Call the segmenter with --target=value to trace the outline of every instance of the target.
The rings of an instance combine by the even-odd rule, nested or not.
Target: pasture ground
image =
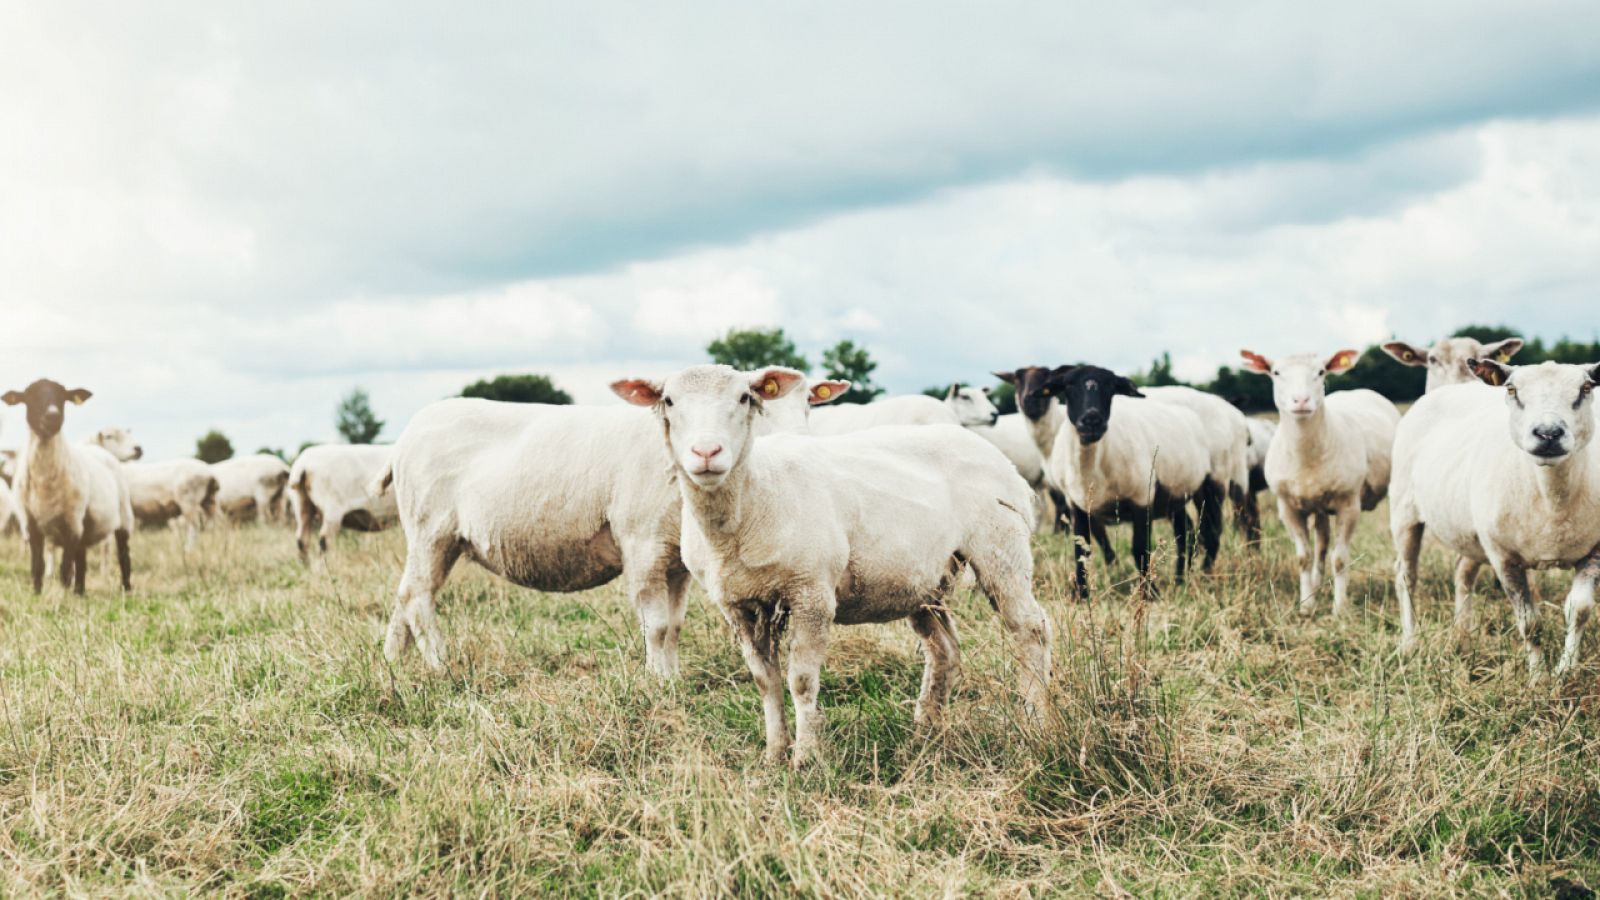
[[[757,693],[720,620],[694,590],[683,645],[684,678],[669,686],[646,675],[634,615],[616,586],[577,595],[537,595],[461,565],[444,595],[443,622],[455,659],[449,676],[429,675],[415,658],[390,668],[379,649],[405,544],[399,532],[342,537],[325,571],[302,570],[287,532],[272,525],[210,530],[188,556],[162,531],[135,536],[135,592],[121,595],[99,551],[91,552],[89,596],[31,595],[18,540],[0,540],[0,890],[7,894],[341,894],[848,895],[1452,895],[1580,896],[1600,883],[1600,691],[1593,662],[1562,687],[1529,687],[1506,605],[1487,573],[1479,582],[1480,627],[1459,646],[1447,631],[1449,559],[1435,546],[1426,551],[1422,598],[1427,644],[1413,659],[1399,660],[1384,511],[1361,524],[1352,616],[1296,616],[1292,551],[1274,522],[1262,554],[1245,556],[1232,533],[1217,571],[1146,606],[1129,600],[1127,546],[1089,605],[1069,601],[1069,545],[1058,537],[1039,539],[1036,590],[1057,628],[1054,711],[1042,727],[1021,718],[1003,630],[983,599],[963,594],[956,607],[965,663],[945,729],[924,734],[910,723],[921,652],[906,624],[839,629],[824,673],[825,747],[822,761],[799,773],[763,766]],[[1540,576],[1543,622],[1554,648],[1567,576]]]

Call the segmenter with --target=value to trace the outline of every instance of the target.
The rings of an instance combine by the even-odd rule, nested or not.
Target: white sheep
[[[0,480],[0,536],[12,533],[13,526],[20,533],[24,532],[22,512],[8,483]]]
[[[55,382],[41,378],[23,391],[9,391],[2,396],[7,405],[25,405],[29,436],[13,485],[23,511],[30,548],[33,590],[42,591],[46,542],[61,548],[60,581],[80,594],[84,594],[87,548],[112,536],[115,540],[123,590],[131,590],[130,532],[134,525],[128,490],[119,462],[101,447],[69,443],[61,434],[66,404],[84,404],[92,394],[83,388],[70,390]]]
[[[1187,504],[1201,489],[1210,473],[1210,458],[1200,417],[1183,405],[1146,399],[1131,381],[1097,365],[1058,366],[1041,380],[1031,380],[1021,397],[1025,409],[1037,405],[1041,397],[1060,398],[1060,426],[1046,464],[1052,480],[1061,486],[1072,514],[1074,535],[1083,538],[1096,518],[1132,523],[1132,550],[1140,577],[1138,590],[1149,593],[1155,588],[1149,574],[1151,520],[1163,517],[1170,521],[1177,546],[1175,580],[1182,583],[1193,547]],[[1075,541],[1075,585],[1079,596],[1088,596],[1085,541]]]
[[[1060,527],[1065,507],[1058,507],[1051,490],[1045,482],[1044,461],[1025,418],[1020,413],[1000,414],[990,398],[989,389],[953,385],[946,393],[945,401],[962,426],[993,444],[1002,452],[1035,491],[1035,531],[1045,531]]]
[[[289,479],[289,466],[276,456],[264,453],[243,457],[235,457],[211,465],[211,471],[218,481],[219,487],[215,500],[217,509],[233,521],[242,522],[258,519],[262,521],[278,521],[284,518],[286,486]]]
[[[143,456],[143,449],[133,437],[131,428],[109,427],[96,432],[87,442],[101,447],[124,463],[123,474],[128,484],[134,516],[139,524],[149,526],[165,525],[184,534],[184,548],[192,549],[199,530],[214,512],[218,484],[208,465],[196,459],[178,459],[155,463],[138,462]]]
[[[296,524],[296,541],[301,560],[309,563],[309,540],[312,528],[321,520],[318,541],[319,551],[325,555],[330,540],[335,539],[342,528],[371,532],[386,528],[398,521],[398,511],[392,491],[374,495],[372,488],[393,459],[394,447],[386,445],[327,444],[308,447],[299,453],[290,469],[289,487]]]
[[[1425,393],[1446,385],[1476,383],[1477,377],[1468,364],[1470,360],[1489,359],[1505,364],[1522,348],[1523,340],[1513,337],[1486,344],[1469,337],[1443,338],[1429,348],[1422,348],[1400,341],[1387,342],[1382,349],[1398,362],[1408,366],[1427,367]]]
[[[385,655],[394,662],[415,643],[429,667],[442,669],[447,653],[432,600],[462,554],[514,584],[545,591],[566,592],[590,589],[621,577],[638,615],[645,640],[647,668],[664,677],[675,676],[688,573],[679,558],[680,500],[654,417],[632,407],[592,407],[510,403],[458,398],[435,402],[415,415],[396,444],[393,461],[379,477],[375,493],[392,488],[407,541],[407,557],[385,643]],[[772,404],[773,419],[764,418],[762,428],[804,429],[808,397],[802,395]],[[817,382],[809,393],[810,403],[829,403],[849,388],[847,382]]]
[[[1401,609],[1403,651],[1416,646],[1414,603],[1419,552],[1425,533],[1465,558],[1492,566],[1512,604],[1531,676],[1539,677],[1544,664],[1537,609],[1529,590],[1527,571],[1536,568],[1574,568],[1575,576],[1566,601],[1567,636],[1555,674],[1564,675],[1577,661],[1582,631],[1593,609],[1596,580],[1600,577],[1600,442],[1595,442],[1595,387],[1600,378],[1600,366],[1545,364],[1511,367],[1489,359],[1469,363],[1483,383],[1442,387],[1423,396],[1400,423],[1394,446],[1395,466],[1390,525],[1397,553],[1396,587]],[[1470,596],[1457,591],[1456,627],[1465,628],[1470,620]]]
[[[1139,389],[1146,398],[1159,402],[1179,405],[1195,413],[1200,422],[1209,461],[1208,475],[1196,497],[1196,506],[1199,518],[1199,534],[1205,555],[1204,570],[1210,571],[1218,554],[1223,528],[1223,505],[1225,498],[1234,504],[1237,511],[1244,502],[1249,489],[1249,454],[1250,432],[1243,413],[1219,396],[1185,386],[1156,386]]]
[[[952,384],[946,391],[944,402],[956,419],[958,424],[969,429],[996,424],[1001,414],[990,398],[990,389]]]
[[[1485,345],[1473,338],[1456,337],[1441,339],[1429,348],[1421,348],[1399,341],[1383,344],[1384,351],[1397,361],[1409,366],[1426,367],[1425,393],[1440,387],[1458,384],[1478,384],[1479,380],[1468,364],[1471,360],[1488,359],[1507,364],[1523,345],[1521,338],[1511,337]],[[1460,556],[1457,561],[1454,576],[1456,610],[1470,613],[1472,588],[1483,562],[1468,556]],[[1470,622],[1464,620],[1457,623],[1463,631],[1470,630]]]
[[[1042,709],[1049,674],[1051,625],[1032,595],[1027,486],[995,447],[955,426],[883,427],[835,437],[780,435],[753,440],[763,400],[784,396],[804,382],[799,373],[777,368],[746,374],[724,366],[697,366],[660,381],[626,380],[612,386],[628,402],[653,409],[657,445],[675,466],[683,503],[683,556],[734,630],[763,699],[769,761],[780,762],[789,749],[777,639],[786,625],[791,634],[787,682],[795,707],[794,761],[797,766],[813,755],[818,744],[820,671],[832,626],[909,619],[924,643],[926,666],[915,714],[919,723],[939,720],[960,652],[945,603],[966,564],[1022,649],[1022,692],[1033,712]]]
[[[959,424],[953,412],[940,400],[921,394],[883,397],[866,404],[841,404],[813,411],[810,417],[809,430],[814,436],[842,434],[885,425],[900,425]]]
[[[1343,350],[1326,359],[1312,354],[1298,354],[1273,361],[1247,350],[1241,352],[1247,370],[1272,377],[1275,404],[1280,414],[1278,429],[1271,442],[1265,464],[1266,479],[1277,500],[1279,515],[1295,544],[1300,572],[1300,611],[1307,614],[1313,611],[1332,530],[1333,611],[1337,615],[1347,610],[1350,545],[1361,511],[1374,509],[1389,490],[1392,446],[1400,414],[1391,401],[1368,389],[1326,392],[1326,377],[1352,369],[1359,355],[1353,350]]]

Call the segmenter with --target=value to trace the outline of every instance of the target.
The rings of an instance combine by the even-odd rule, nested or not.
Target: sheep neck
[[[1311,416],[1297,417],[1279,412],[1279,430],[1287,440],[1286,445],[1300,463],[1313,465],[1328,457],[1333,445],[1324,401]]]
[[[1058,402],[1052,399],[1044,416],[1037,420],[1023,416],[1027,421],[1035,443],[1043,456],[1048,459],[1051,454],[1065,415],[1064,411]]]
[[[1595,470],[1600,467],[1600,454],[1589,448],[1584,448],[1557,464],[1548,466],[1534,466],[1534,480],[1542,500],[1556,508],[1565,508],[1575,501],[1580,501],[1594,496]]]
[[[714,544],[721,544],[734,538],[743,519],[741,497],[749,490],[750,476],[746,465],[735,465],[723,483],[713,490],[696,485],[686,474],[680,474],[679,481],[684,502],[705,535]]]
[[[30,433],[27,457],[28,465],[28,479],[31,484],[54,481],[67,470],[67,452],[66,441],[60,433],[48,438],[42,438],[35,433]]]

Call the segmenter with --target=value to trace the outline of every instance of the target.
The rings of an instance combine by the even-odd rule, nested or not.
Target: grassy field
[[[1230,542],[1216,572],[1145,606],[1129,600],[1127,553],[1089,605],[1068,600],[1068,544],[1056,537],[1038,541],[1037,593],[1057,625],[1055,711],[1043,726],[1023,720],[1002,628],[980,597],[958,601],[965,664],[944,730],[924,734],[910,723],[921,653],[907,625],[839,629],[824,675],[825,747],[820,763],[798,773],[763,766],[757,693],[721,622],[693,592],[679,684],[663,685],[646,674],[632,611],[614,586],[579,595],[541,595],[508,586],[464,564],[445,592],[441,614],[456,657],[449,676],[430,676],[415,659],[391,669],[378,649],[404,547],[400,533],[343,537],[325,572],[302,570],[287,532],[266,526],[210,531],[187,557],[164,532],[135,536],[135,592],[122,596],[98,550],[91,555],[88,597],[28,593],[23,552],[14,537],[0,543],[0,884],[6,896],[37,893],[424,894],[771,895],[943,894],[1201,896],[1221,894],[1583,895],[1581,885],[1600,886],[1600,749],[1594,664],[1561,687],[1528,687],[1506,606],[1487,575],[1480,581],[1481,628],[1462,646],[1448,637],[1448,559],[1435,547],[1424,556],[1425,649],[1400,661],[1383,513],[1363,522],[1356,556],[1355,613],[1342,621],[1294,614],[1292,552],[1277,528],[1258,557]],[[1557,634],[1564,575],[1541,577],[1545,628]]]

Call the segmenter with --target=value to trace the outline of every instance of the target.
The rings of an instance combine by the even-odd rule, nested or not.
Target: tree
[[[1159,358],[1153,361],[1147,371],[1134,373],[1131,379],[1136,385],[1149,387],[1172,386],[1184,384],[1173,374],[1170,352],[1163,352]]]
[[[232,458],[234,454],[234,450],[228,438],[220,431],[213,429],[196,441],[196,458],[209,464],[220,462]]]
[[[274,448],[263,446],[257,449],[257,455],[269,455],[274,456],[286,463],[292,462],[291,458],[287,456],[285,451],[281,448]]]
[[[343,398],[336,411],[336,428],[349,444],[370,444],[378,437],[385,423],[381,420],[377,419],[370,406],[369,394],[360,387],[355,387]]]
[[[721,337],[710,342],[706,349],[712,362],[731,366],[741,370],[752,370],[774,365],[785,366],[803,371],[809,370],[809,363],[797,350],[794,344],[784,333],[782,328],[766,329],[731,329]]]
[[[866,348],[857,346],[851,340],[843,340],[824,351],[822,359],[826,377],[851,381],[851,388],[836,402],[847,403],[867,403],[885,391],[872,381],[872,374],[878,365],[871,358]]]
[[[515,375],[500,375],[488,380],[480,380],[469,385],[463,389],[461,396],[507,402],[552,404],[557,405],[570,405],[573,401],[569,394],[555,385],[550,377],[542,374],[519,374]]]
[[[1000,382],[990,390],[989,398],[1001,415],[1008,415],[1018,412],[1015,394],[1015,388],[1011,383]]]

